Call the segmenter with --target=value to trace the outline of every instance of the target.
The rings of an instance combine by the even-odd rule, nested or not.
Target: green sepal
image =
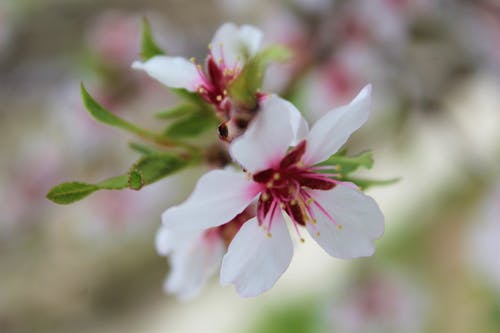
[[[228,88],[228,92],[232,99],[238,104],[244,108],[249,109],[254,109],[257,105],[257,93],[261,87],[264,77],[264,72],[269,64],[274,61],[284,61],[289,59],[291,55],[290,50],[282,46],[276,46],[278,45],[269,47],[258,53],[253,57],[249,59],[239,74],[230,84]]]
[[[154,39],[152,34],[152,30],[149,22],[147,18],[143,17],[142,22],[142,28],[141,49],[140,56],[143,61],[146,61],[157,55],[164,55],[165,53],[157,44]]]
[[[188,138],[196,136],[210,129],[215,129],[219,121],[212,112],[206,112],[195,112],[174,121],[165,129],[164,135],[169,138],[177,139],[184,138]]]
[[[368,169],[372,168],[374,163],[372,151],[367,151],[354,156],[346,156],[344,152],[333,155],[329,158],[321,163],[319,165],[328,165],[337,166],[335,171],[342,175],[346,175],[355,171],[361,167]]]

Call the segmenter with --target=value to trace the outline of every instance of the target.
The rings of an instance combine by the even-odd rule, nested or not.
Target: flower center
[[[276,213],[276,209],[283,209],[291,219],[296,229],[299,226],[304,226],[308,223],[315,224],[316,220],[311,205],[314,204],[326,215],[328,214],[314,199],[307,190],[329,190],[335,187],[337,182],[329,177],[329,175],[316,172],[317,168],[303,165],[301,159],[305,152],[306,146],[305,140],[288,152],[286,156],[281,160],[278,166],[261,171],[253,175],[253,180],[258,183],[262,184],[263,188],[258,202],[257,215],[260,224],[269,231],[271,227],[272,217]]]
[[[240,73],[240,65],[238,61],[233,67],[230,67],[225,63],[222,45],[218,45],[221,55],[220,59],[215,59],[212,50],[212,46],[208,46],[210,51],[205,64],[205,73],[199,64],[196,65],[201,79],[201,83],[197,90],[201,97],[207,102],[215,106],[218,112],[222,113],[224,116],[228,116],[230,111],[231,106],[227,97],[228,93],[227,90],[228,84]],[[193,58],[192,62],[196,62]]]

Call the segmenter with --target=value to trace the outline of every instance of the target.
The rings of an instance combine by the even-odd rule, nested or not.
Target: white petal
[[[319,203],[330,215],[334,219],[334,223],[318,209],[314,209],[317,222],[314,226],[307,224],[307,229],[311,235],[324,250],[332,256],[345,259],[370,256],[374,253],[375,249],[373,241],[381,236],[384,231],[384,217],[377,204],[372,198],[353,188],[339,184],[334,189],[327,191],[309,191]]]
[[[168,87],[175,88],[183,88],[191,91],[195,91],[201,83],[200,77],[196,67],[193,63],[181,57],[156,56],[144,62],[137,61],[132,64],[132,68],[146,71],[148,75],[149,75]]]
[[[308,143],[308,147],[304,156],[303,161],[306,165],[312,165],[320,162],[328,158],[338,150],[347,140],[352,133],[363,125],[367,120],[370,114],[371,98],[371,86],[367,84],[350,104],[332,110],[318,120],[312,128],[307,138]]]
[[[191,243],[196,239],[198,239],[203,232],[203,230],[189,231],[180,231],[172,230],[165,226],[166,225],[161,225],[156,235],[155,243],[157,252],[162,256],[166,256],[170,254],[176,250],[181,248],[187,244]]]
[[[212,53],[216,61],[223,59],[226,66],[233,69],[238,64],[242,65],[242,62],[248,57],[252,57],[259,49],[262,37],[262,32],[258,29],[252,26],[246,25],[239,27],[232,23],[225,23],[217,30],[212,41]]]
[[[244,167],[251,172],[263,170],[278,164],[286,153],[288,147],[294,143],[296,134],[293,127],[290,118],[290,105],[284,100],[275,95],[270,95],[263,100],[259,111],[244,134],[238,138],[234,140],[230,147],[230,152],[233,158],[237,161]],[[299,130],[296,127],[295,131]]]
[[[291,144],[293,146],[297,144],[307,137],[309,130],[308,125],[306,121],[300,112],[293,104],[288,101],[281,99],[287,107],[288,115],[290,121],[294,135],[294,139]],[[276,97],[279,98],[281,97]]]
[[[253,57],[259,50],[261,43],[263,34],[261,30],[253,26],[249,25],[242,25],[239,32],[239,38],[241,42],[245,47],[249,57]]]
[[[201,234],[199,236],[183,246],[175,250],[170,257],[170,272],[164,286],[165,290],[169,293],[174,293],[181,299],[189,299],[197,295],[209,277],[213,275],[220,265],[225,248],[223,243],[220,239],[208,238]]]
[[[258,194],[258,190],[253,182],[247,179],[244,173],[227,169],[211,171],[201,177],[190,197],[180,205],[169,208],[162,214],[162,222],[169,228],[175,230],[189,230],[204,229],[221,225],[228,222],[238,214],[242,212]]]
[[[284,220],[280,212],[277,212],[273,221],[271,233],[272,237],[267,237],[265,231],[259,226],[256,218],[251,219],[243,225],[231,243],[226,254],[223,259],[221,271],[220,281],[222,285],[233,283],[237,291],[241,296],[248,297],[256,296],[269,289],[273,286],[289,265],[293,254],[293,246]]]

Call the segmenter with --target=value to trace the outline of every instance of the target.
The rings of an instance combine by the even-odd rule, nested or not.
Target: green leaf
[[[50,200],[56,203],[61,204],[68,204],[80,200],[94,192],[100,188],[96,185],[79,182],[66,182],[58,185],[54,187],[47,193],[46,197]]]
[[[173,154],[163,154],[159,154],[147,155],[143,157],[133,166],[132,170],[135,170],[141,173],[143,184],[146,185],[150,184],[171,174],[183,168],[188,165],[188,161],[180,158],[180,157]]]
[[[128,176],[126,175],[121,175],[99,182],[97,185],[99,189],[117,190],[127,188],[128,186]]]
[[[254,109],[257,105],[257,99],[256,95],[262,84],[265,71],[270,62],[287,60],[290,56],[290,52],[287,48],[280,46],[272,46],[260,52],[250,59],[248,61],[239,74],[230,84],[228,88],[229,95],[241,106],[248,109]]]
[[[81,87],[81,93],[84,105],[90,114],[98,121],[111,126],[120,128],[131,132],[140,135],[145,135],[146,131],[138,127],[131,123],[120,118],[106,109],[94,100],[87,91],[85,87],[82,82]]]
[[[173,122],[169,125],[165,131],[164,135],[170,138],[187,138],[196,136],[206,131],[211,128],[215,129],[218,123],[218,119],[214,115],[213,113],[203,112],[197,112],[177,120]]]
[[[128,180],[129,188],[133,189],[134,190],[139,190],[143,187],[144,183],[142,172],[136,169],[131,169],[128,175]]]
[[[166,54],[157,44],[154,40],[151,27],[149,22],[145,16],[142,20],[142,29],[141,52],[141,58],[144,62],[148,60],[155,56]]]
[[[360,188],[364,190],[370,187],[379,186],[385,186],[394,184],[400,181],[401,179],[402,178],[397,178],[382,180],[378,180],[368,179],[349,177],[347,177],[341,180],[346,181],[348,181],[353,183],[360,187]]]
[[[157,118],[162,119],[169,119],[187,115],[195,112],[199,112],[200,110],[200,106],[191,104],[181,104],[174,107],[160,112],[155,115]]]
[[[48,193],[46,197],[50,200],[58,204],[69,204],[84,198],[98,190],[118,190],[128,188],[135,190],[139,190],[144,186],[155,182],[187,166],[190,161],[185,160],[174,154],[152,153],[141,158],[134,164],[128,173],[102,181],[96,184],[91,184],[80,182],[69,182],[60,184],[52,188]]]
[[[342,152],[332,156],[328,159],[319,165],[330,165],[337,166],[337,170],[341,175],[346,175],[355,171],[359,168],[362,167],[369,169],[373,166],[374,162],[372,152],[368,151],[351,157],[345,156]]]
[[[146,145],[141,144],[141,143],[140,143],[133,142],[129,143],[129,148],[142,155],[149,155],[159,153],[158,151]]]
[[[211,110],[209,106],[198,93],[189,91],[185,89],[181,88],[172,88],[170,90],[182,99],[199,106],[204,109],[209,110]]]

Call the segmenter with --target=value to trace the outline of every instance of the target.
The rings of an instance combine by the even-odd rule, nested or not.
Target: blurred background
[[[500,332],[500,45],[500,2],[493,0],[220,0],[192,1],[170,0],[0,0],[0,333],[37,332],[117,332],[318,333],[397,332]],[[94,122],[83,108],[78,92],[82,80],[96,99],[124,117],[153,128],[160,126],[153,114],[176,102],[176,98],[158,83],[130,69],[131,61],[138,59],[141,17],[148,16],[159,44],[171,54],[202,59],[214,32],[223,22],[250,23],[263,29],[266,43],[284,43],[296,53],[291,62],[269,68],[265,87],[292,100],[311,122],[333,107],[349,101],[366,82],[374,84],[374,109],[368,124],[355,134],[347,147],[351,155],[371,148],[377,164],[363,175],[379,179],[402,177],[397,184],[367,191],[379,202],[386,217],[386,230],[372,258],[345,261],[329,257],[311,240],[297,245],[291,266],[272,290],[255,299],[241,299],[231,287],[219,287],[216,277],[194,301],[181,302],[161,291],[169,267],[166,260],[155,253],[154,238],[164,209],[185,199],[206,167],[189,169],[140,191],[102,191],[70,206],[57,206],[44,198],[49,189],[60,182],[74,180],[93,182],[126,171],[137,155],[126,147],[130,136]]]

